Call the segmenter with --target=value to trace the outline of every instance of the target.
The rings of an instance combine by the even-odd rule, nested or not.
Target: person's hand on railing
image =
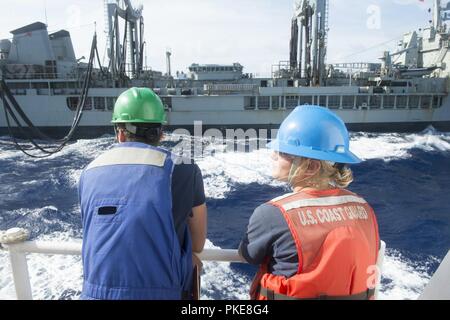
[[[203,266],[203,264],[199,257],[198,258],[197,253],[194,253],[193,256],[193,265],[194,267],[197,266],[199,271],[199,273],[201,273]]]

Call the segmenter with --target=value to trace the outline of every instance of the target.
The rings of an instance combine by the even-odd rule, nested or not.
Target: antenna
[[[166,53],[166,60],[167,74],[170,78],[172,76],[171,71],[171,60],[172,52],[171,48],[167,48]]]
[[[47,2],[48,1],[44,0],[44,7],[45,19],[45,23],[48,28],[48,24],[47,11]]]

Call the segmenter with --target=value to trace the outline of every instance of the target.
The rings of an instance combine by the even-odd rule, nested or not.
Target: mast
[[[325,74],[325,60],[327,48],[328,18],[328,0],[302,0],[295,3],[295,13],[294,17],[295,23],[299,22],[300,30],[296,29],[294,23],[292,27],[291,50],[290,60],[291,62],[291,69],[294,62],[298,61],[298,67],[300,71],[300,75],[305,77],[308,84],[314,86],[323,85]],[[293,49],[293,45],[296,43],[294,37],[296,37],[299,47],[298,51]],[[302,68],[305,68],[302,74]]]
[[[440,30],[442,26],[441,9],[441,1],[439,0],[434,0],[433,13],[433,25],[434,29],[438,31]]]
[[[167,49],[166,54],[166,70],[167,76],[171,77],[172,76],[171,67],[171,57],[172,53],[170,49]]]
[[[293,73],[297,69],[298,63],[298,56],[299,36],[299,32],[298,21],[296,17],[295,16],[292,20],[291,32],[290,53],[290,68]]]

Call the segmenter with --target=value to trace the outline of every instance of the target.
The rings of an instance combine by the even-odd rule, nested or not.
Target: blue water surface
[[[419,263],[427,259],[426,272],[431,276],[450,247],[450,150],[411,148],[408,157],[389,160],[374,158],[352,167],[356,180],[349,189],[363,196],[374,208],[378,218],[381,237],[388,245],[390,249],[394,250],[410,261]],[[14,151],[14,146],[9,138],[3,137],[0,142],[0,231],[15,227],[23,227],[31,231],[32,240],[41,235],[63,232],[74,238],[82,238],[76,179],[77,175],[94,157],[92,153],[85,153],[82,145],[76,144],[69,146],[72,150],[49,159],[34,161]],[[208,198],[209,216],[208,239],[216,246],[223,248],[236,249],[245,231],[249,217],[257,206],[289,191],[287,187],[255,183],[235,183],[224,198]],[[251,278],[257,268],[248,265],[232,264],[230,268]],[[94,141],[98,148],[104,150],[113,144],[113,139],[104,137]],[[62,294],[61,298],[69,298],[79,293],[79,288],[72,288]],[[221,299],[221,294],[218,290],[212,297]]]

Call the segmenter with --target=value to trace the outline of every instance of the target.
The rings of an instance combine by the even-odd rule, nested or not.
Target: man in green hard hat
[[[118,145],[93,161],[84,171],[80,179],[79,190],[83,227],[83,258],[84,280],[82,299],[107,300],[164,300],[195,299],[196,278],[194,274],[193,252],[201,252],[205,245],[207,222],[207,213],[202,175],[198,166],[192,162],[180,161],[170,152],[159,146],[163,133],[162,127],[165,122],[164,107],[159,97],[149,88],[132,88],[122,94],[116,102],[113,117]]]

